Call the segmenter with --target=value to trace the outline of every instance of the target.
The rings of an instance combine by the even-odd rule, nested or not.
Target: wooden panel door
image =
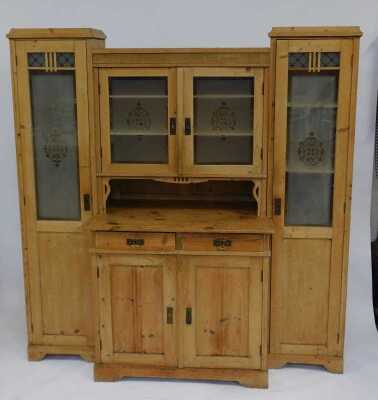
[[[175,256],[120,255],[98,257],[99,273],[100,326],[101,346],[101,361],[106,362],[119,362],[150,365],[172,366],[177,365],[176,352],[176,260]]]
[[[16,79],[15,96],[17,108],[17,140],[20,190],[23,194],[22,203],[23,239],[27,269],[26,280],[29,318],[30,344],[47,345],[41,352],[59,353],[59,346],[64,346],[64,353],[93,353],[93,343],[90,259],[88,253],[88,233],[83,231],[83,225],[91,216],[89,143],[86,44],[84,40],[48,40],[38,41],[16,42],[17,68],[15,72]]]
[[[183,366],[188,367],[221,368],[244,368],[261,369],[262,332],[263,322],[262,314],[263,304],[262,259],[249,257],[225,256],[184,256],[180,258],[179,281],[180,317],[182,357]]]
[[[277,40],[276,73],[277,78],[275,103],[274,218],[278,230],[273,237],[273,248],[270,351],[277,354],[306,355],[340,355],[342,351],[343,334],[342,309],[343,295],[343,246],[344,242],[346,187],[350,133],[350,116],[353,40]]]
[[[176,68],[140,68],[136,69],[128,68],[119,69],[109,68],[102,68],[99,75],[100,83],[101,144],[102,164],[102,173],[110,175],[135,176],[177,176],[176,143]]]
[[[180,121],[181,157],[181,166],[180,173],[185,176],[234,177],[242,177],[259,176],[262,172],[263,103],[263,70],[250,68],[184,68],[183,100],[184,110],[183,121]]]

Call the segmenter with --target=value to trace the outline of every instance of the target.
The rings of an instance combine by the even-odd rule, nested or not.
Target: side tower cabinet
[[[12,29],[8,36],[10,40],[19,186],[29,343],[28,352],[30,360],[42,359],[46,354],[78,354],[90,361],[93,357],[94,332],[92,316],[91,280],[89,246],[89,235],[83,231],[83,224],[92,216],[89,148],[87,54],[92,47],[103,47],[105,35],[101,32],[91,29]]]
[[[271,367],[291,363],[319,364],[334,372],[342,372],[346,289],[347,274],[355,109],[359,38],[362,32],[357,28],[273,28],[271,35],[275,75],[274,98],[274,166],[273,171],[274,219],[277,230],[273,237],[272,258],[270,355],[269,362]]]

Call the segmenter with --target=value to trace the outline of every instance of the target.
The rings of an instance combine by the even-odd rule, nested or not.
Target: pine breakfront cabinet
[[[50,354],[75,354],[95,363],[95,379],[103,382],[127,377],[153,377],[236,381],[250,387],[268,387],[268,369],[291,363],[322,365],[331,372],[342,372],[354,131],[359,40],[361,33],[358,27],[272,28],[270,48],[216,49],[105,49],[103,32],[92,29],[12,29],[8,35],[10,39],[18,169],[30,360],[39,360]]]

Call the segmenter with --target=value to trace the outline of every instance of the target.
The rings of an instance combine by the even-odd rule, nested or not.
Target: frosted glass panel
[[[148,77],[117,77],[109,79],[110,96],[111,159],[113,163],[168,163],[168,85],[167,78],[163,77],[152,78]]]
[[[338,71],[315,74],[311,73],[289,72],[289,78],[287,119],[288,117],[287,136],[287,163],[286,186],[286,211],[285,224],[290,225],[309,225],[328,226],[332,225],[332,201],[334,177],[334,162],[336,135],[338,80]]]
[[[74,71],[56,73],[30,72],[30,85],[32,110],[35,169],[38,219],[69,220],[80,220],[80,202],[78,156],[76,112],[75,84]]]
[[[226,165],[253,164],[253,111],[254,101],[253,97],[254,87],[254,78],[210,77],[194,78],[194,160],[196,164],[221,164]]]

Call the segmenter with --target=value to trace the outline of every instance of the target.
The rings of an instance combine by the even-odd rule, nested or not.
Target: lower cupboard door
[[[263,262],[260,258],[232,256],[187,256],[181,258],[179,270],[180,323],[183,328],[182,347],[183,366],[188,367],[221,368],[242,368],[261,369],[262,321],[263,295],[262,273]]]
[[[175,256],[119,255],[117,256],[98,256],[99,277],[100,315],[101,358],[102,362],[115,362],[146,365],[177,366],[176,349],[176,261]]]

